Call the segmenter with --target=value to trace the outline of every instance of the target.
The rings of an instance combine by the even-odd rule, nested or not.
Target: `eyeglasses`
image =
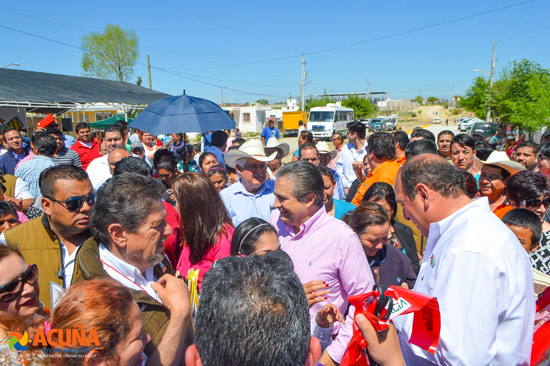
[[[45,196],[44,197],[60,204],[64,206],[67,210],[71,211],[75,211],[80,209],[83,205],[85,200],[89,206],[93,206],[95,202],[95,193],[92,192],[85,196],[74,196],[69,198],[65,201],[60,201],[55,199],[51,197]]]
[[[530,208],[537,208],[543,205],[547,208],[550,204],[550,197],[547,197],[543,199],[531,199],[525,200],[520,202],[521,205]]]
[[[39,275],[37,266],[34,264],[28,267],[26,271],[22,274],[20,278],[11,281],[1,286],[0,287],[0,302],[9,302],[13,300],[19,296],[23,292],[24,283],[28,283],[30,285],[34,285],[37,283]]]

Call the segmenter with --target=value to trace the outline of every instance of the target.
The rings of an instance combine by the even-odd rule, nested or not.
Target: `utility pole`
[[[147,61],[148,77],[148,81],[149,89],[152,89],[151,72],[150,60],[150,56],[151,55],[147,54]]]
[[[304,60],[303,50],[302,53],[302,72],[301,91],[301,107],[302,113],[305,109],[305,81],[306,77],[305,66],[306,62]]]
[[[496,58],[496,46],[497,42],[495,39],[494,43],[493,54],[491,65],[491,73],[489,89],[489,99],[491,96],[491,91],[493,86]],[[486,121],[489,122],[490,116],[490,103],[488,103],[487,114],[487,116]]]
[[[366,95],[366,99],[370,101],[370,82],[367,78],[367,86]]]
[[[228,87],[226,86],[222,87],[221,88],[221,107],[225,106],[224,105],[223,96],[223,89]]]

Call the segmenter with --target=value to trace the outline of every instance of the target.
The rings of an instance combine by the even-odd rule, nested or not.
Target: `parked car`
[[[433,123],[435,124],[439,124],[442,123],[442,119],[438,117],[437,117],[433,119]]]
[[[459,122],[459,131],[467,131],[469,127],[473,124],[477,122],[483,122],[483,121],[477,118],[473,119],[469,118],[464,118],[466,119],[461,119]]]
[[[482,134],[482,136],[489,137],[493,135],[494,135],[498,128],[496,124],[490,122],[480,121],[482,122],[477,122],[471,125],[470,134],[471,135],[478,134]]]
[[[361,119],[360,121],[367,129],[368,130],[370,125],[371,119],[365,118],[367,119]]]
[[[372,119],[369,126],[369,132],[384,131],[392,131],[397,129],[397,115],[393,115],[391,116],[383,116]]]

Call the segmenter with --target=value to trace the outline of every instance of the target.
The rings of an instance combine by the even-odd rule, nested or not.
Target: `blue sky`
[[[147,86],[146,54],[151,56],[153,89],[170,94],[181,94],[183,89],[189,94],[221,102],[221,87],[227,87],[224,91],[224,102],[252,102],[263,97],[273,102],[300,95],[301,69],[301,51],[305,54],[308,82],[305,94],[360,92],[365,92],[369,79],[371,92],[384,91],[392,98],[410,98],[418,95],[444,97],[464,93],[476,76],[472,70],[479,69],[489,72],[494,40],[497,40],[497,76],[510,61],[528,58],[550,69],[550,1],[495,0],[431,1],[295,1],[283,0],[275,2],[249,1],[218,1],[186,2],[174,0],[150,1],[98,1],[91,2],[65,1],[36,1],[4,2],[0,4],[0,64],[21,63],[19,69],[82,76],[81,61],[82,51],[77,48],[83,35],[92,31],[102,31],[105,25],[110,23],[134,29],[140,39],[140,57],[131,81],[141,76]]]

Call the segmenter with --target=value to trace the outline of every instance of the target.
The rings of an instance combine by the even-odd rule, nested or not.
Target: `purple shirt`
[[[348,306],[347,296],[361,294],[372,290],[374,282],[366,257],[357,235],[343,222],[327,214],[323,205],[311,218],[301,225],[299,233],[294,235],[294,229],[279,220],[280,214],[278,210],[274,211],[270,218],[270,223],[277,229],[281,247],[292,259],[295,271],[300,280],[304,284],[310,281],[317,280],[326,282],[331,290],[325,301],[313,305],[310,309],[310,320],[314,319],[318,311],[326,304],[331,303],[336,305],[344,315]],[[350,307],[345,326],[340,323],[334,323],[334,334],[339,333],[337,337],[327,349],[328,353],[335,362],[340,362],[351,339],[353,331],[354,308]]]

